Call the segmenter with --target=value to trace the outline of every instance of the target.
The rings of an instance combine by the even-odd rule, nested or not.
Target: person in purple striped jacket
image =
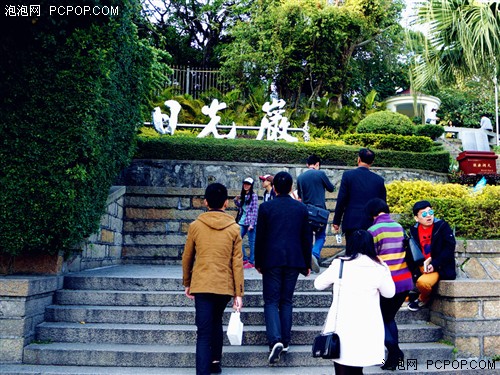
[[[367,212],[374,220],[373,225],[367,230],[373,235],[376,251],[380,259],[388,265],[394,282],[396,287],[396,294],[391,298],[387,298],[381,297],[380,303],[385,329],[385,345],[388,351],[387,359],[381,368],[385,370],[395,370],[399,362],[404,359],[404,355],[399,346],[398,329],[395,320],[396,314],[406,299],[409,293],[413,288],[413,283],[412,276],[405,261],[405,252],[403,243],[404,239],[404,231],[401,225],[391,219],[388,205],[384,200],[376,198],[369,201],[365,207]]]

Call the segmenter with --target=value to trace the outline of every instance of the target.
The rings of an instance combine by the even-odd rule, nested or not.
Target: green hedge
[[[26,252],[43,252],[54,253],[70,249],[97,230],[106,202],[109,189],[120,170],[127,166],[133,154],[136,127],[143,122],[140,106],[150,89],[152,50],[139,40],[134,20],[141,12],[139,0],[116,0],[111,4],[119,10],[115,16],[50,16],[48,12],[53,0],[39,0],[42,15],[38,18],[24,17],[4,17],[2,26],[7,32],[0,33],[0,86],[0,132],[2,136],[0,153],[0,253],[14,255]],[[109,6],[109,1],[86,1],[65,4],[82,5]],[[26,4],[20,1],[14,0],[10,4]]]
[[[439,125],[428,124],[424,125],[419,125],[415,126],[414,130],[414,134],[417,136],[421,136],[428,137],[432,139],[436,139],[441,136],[444,132],[444,128]]]
[[[433,183],[428,181],[393,181],[387,185],[387,201],[392,212],[401,214],[400,224],[407,228],[415,224],[412,208],[415,202],[421,200],[428,200],[432,205],[436,213],[436,217],[447,221],[455,230],[457,236],[473,239],[487,239],[500,238],[500,186],[485,186],[481,192],[474,192],[472,188],[456,184]]]
[[[387,111],[378,111],[380,112],[375,112],[367,116],[360,121],[356,129],[358,133],[394,134],[401,135],[405,135],[409,136],[414,134],[414,126],[411,120],[406,116],[397,112]]]
[[[356,133],[358,134],[350,134],[343,136],[344,142],[349,145],[354,145],[379,149],[387,149],[397,151],[424,152],[429,152],[434,148],[434,143],[429,137],[409,136],[390,134]]]
[[[358,147],[329,145],[308,143],[292,143],[238,139],[232,140],[227,139],[199,138],[168,136],[151,138],[139,136],[138,141],[138,148],[134,158],[143,159],[158,159],[222,161],[244,162],[281,163],[304,164],[308,156],[313,153],[320,156],[324,165],[356,166]],[[428,170],[447,173],[449,166],[449,153],[442,151],[426,153],[421,153],[385,150],[375,150],[376,154],[375,167],[387,167]]]

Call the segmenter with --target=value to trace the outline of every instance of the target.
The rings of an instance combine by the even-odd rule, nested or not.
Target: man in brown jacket
[[[183,282],[186,296],[195,302],[197,334],[196,353],[196,375],[203,375],[221,372],[221,362],[223,340],[222,315],[230,299],[234,297],[233,309],[240,311],[242,307],[242,297],[244,293],[244,285],[242,251],[242,242],[239,225],[235,221],[233,217],[223,211],[227,206],[228,193],[225,186],[219,183],[213,183],[206,188],[204,202],[209,211],[200,215],[189,227],[182,260],[183,272]]]

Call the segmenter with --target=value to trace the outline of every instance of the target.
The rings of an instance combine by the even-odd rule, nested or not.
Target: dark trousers
[[[220,295],[208,293],[195,293],[195,305],[196,315],[195,320],[197,328],[196,359],[196,375],[205,375],[210,374],[210,366],[213,361],[220,361],[222,356],[223,336],[223,330],[222,321],[223,313],[231,297],[227,295]]]
[[[380,305],[384,323],[385,335],[384,343],[388,351],[388,355],[387,362],[396,363],[401,356],[401,352],[399,345],[398,329],[395,320],[396,313],[397,313],[404,302],[410,291],[404,291],[406,292],[397,293],[391,298],[380,297]]]
[[[295,268],[280,267],[263,270],[263,288],[264,310],[266,325],[267,340],[270,346],[274,345],[277,342],[281,342],[286,346],[290,343],[291,337],[293,302],[293,296],[296,284],[299,274],[299,269]]]

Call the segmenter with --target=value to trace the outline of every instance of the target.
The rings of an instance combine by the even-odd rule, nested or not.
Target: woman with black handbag
[[[380,295],[390,299],[395,293],[395,286],[389,269],[386,264],[380,261],[376,254],[372,235],[364,230],[358,230],[353,233],[352,238],[346,248],[346,258],[344,258],[341,283],[339,277],[341,259],[335,259],[327,270],[316,278],[314,284],[316,289],[323,290],[333,286],[334,294],[338,296],[338,301],[333,301],[325,323],[324,333],[335,331],[340,338],[340,357],[334,360],[335,375],[363,374],[363,367],[381,364],[385,359],[384,344],[384,326],[379,301]]]

